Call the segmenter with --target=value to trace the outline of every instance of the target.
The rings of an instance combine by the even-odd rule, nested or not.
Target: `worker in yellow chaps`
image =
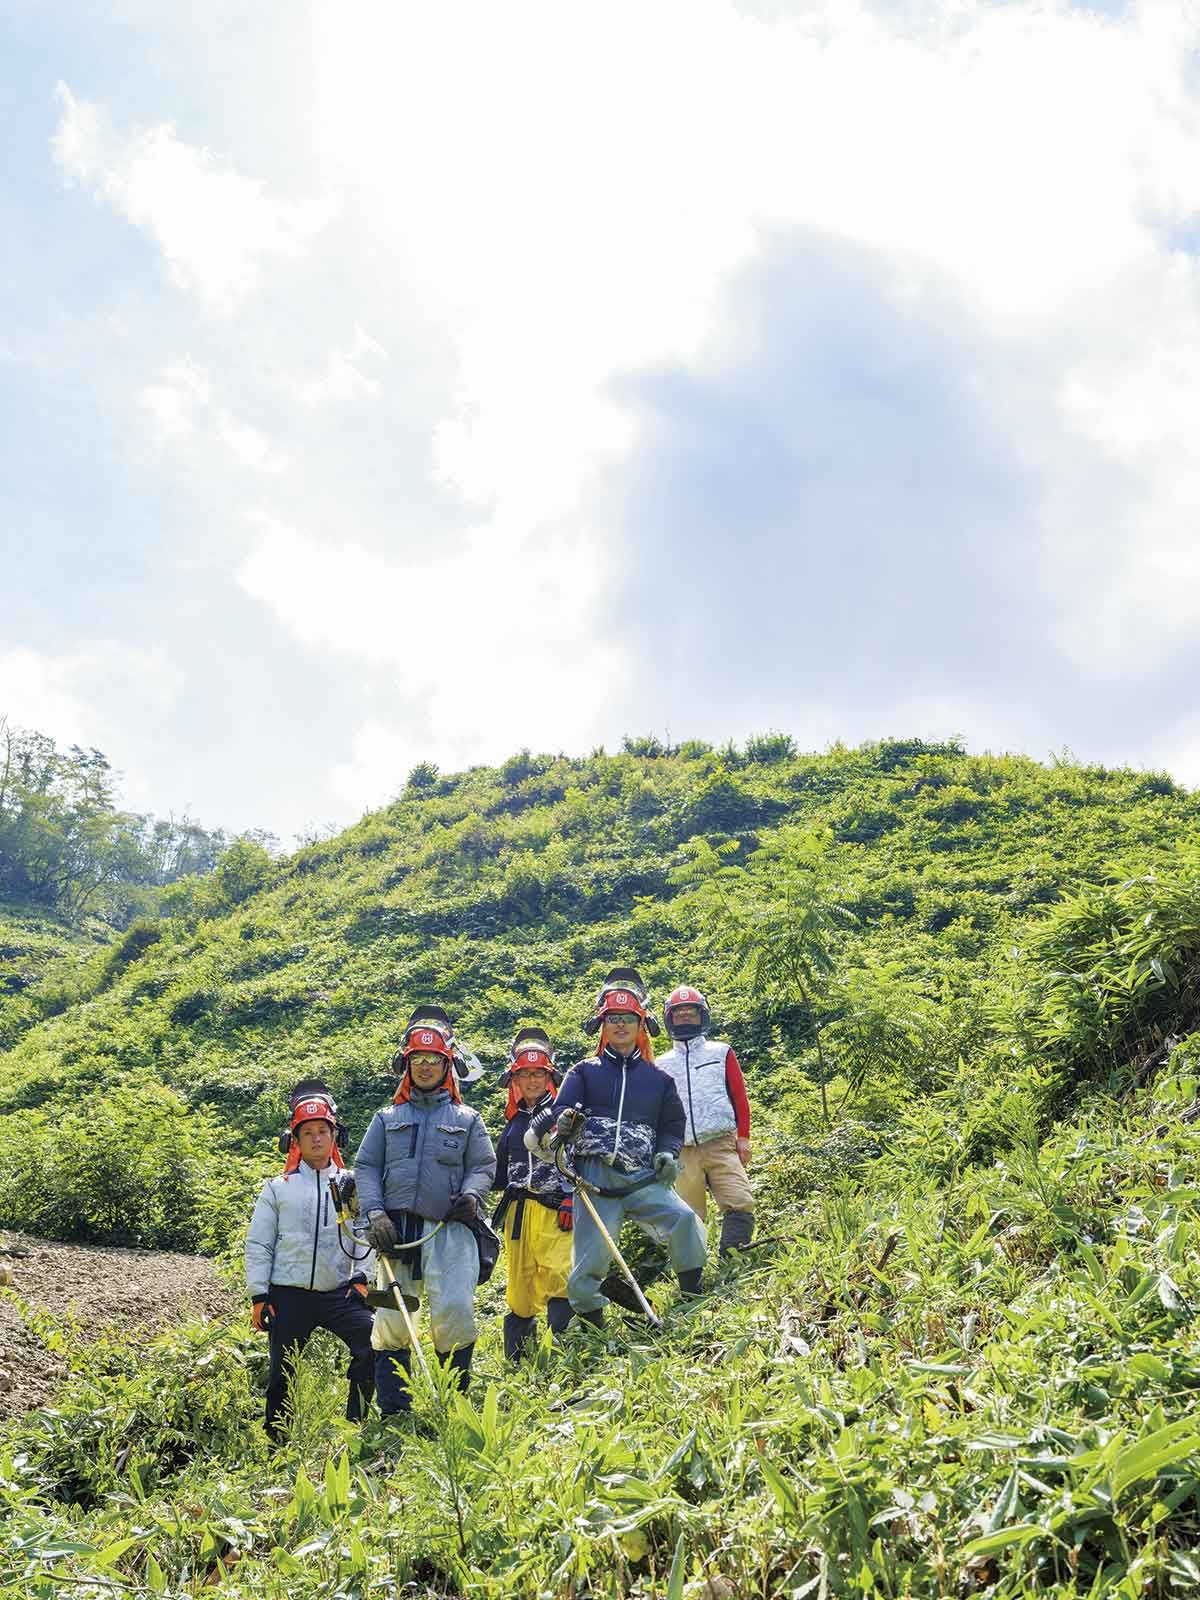
[[[525,1148],[524,1137],[532,1113],[552,1102],[559,1081],[549,1037],[541,1028],[530,1027],[519,1030],[510,1049],[506,1077],[508,1088],[507,1125],[498,1142],[495,1187],[504,1191],[493,1220],[496,1227],[503,1226],[507,1263],[507,1301],[509,1310],[504,1320],[505,1358],[518,1362],[534,1338],[536,1322],[543,1310],[554,1333],[563,1331],[573,1315],[566,1294],[566,1280],[571,1268],[573,1189],[554,1163],[542,1159]]]

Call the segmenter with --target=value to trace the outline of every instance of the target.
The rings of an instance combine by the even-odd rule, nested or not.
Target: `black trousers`
[[[269,1331],[270,1364],[266,1400],[266,1432],[273,1441],[282,1435],[282,1413],[287,1392],[287,1362],[299,1355],[313,1332],[320,1327],[329,1330],[348,1347],[351,1357],[348,1370],[349,1390],[346,1412],[347,1420],[360,1421],[370,1403],[374,1385],[374,1353],[371,1347],[373,1313],[355,1289],[343,1288],[330,1291],[316,1291],[288,1286],[270,1285],[270,1303],[274,1308],[274,1321]]]

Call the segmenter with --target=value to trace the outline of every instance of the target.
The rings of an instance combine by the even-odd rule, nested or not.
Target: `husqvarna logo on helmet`
[[[679,990],[679,999],[683,1001],[689,1001],[695,998],[694,992],[689,988],[685,986]]]
[[[323,1101],[315,1100],[310,1100],[302,1103],[300,1110],[301,1114],[307,1116],[320,1117],[328,1114],[328,1108]]]
[[[432,1032],[421,1032],[420,1041],[423,1045],[429,1046],[434,1044],[434,1036]]]
[[[623,991],[618,991],[613,994],[613,1000],[616,1005],[621,1006],[628,1005],[632,1002],[629,994]]]

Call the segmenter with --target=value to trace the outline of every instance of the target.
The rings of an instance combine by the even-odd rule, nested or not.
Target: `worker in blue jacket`
[[[549,1151],[551,1138],[569,1139],[574,1163],[609,1234],[615,1239],[627,1214],[666,1248],[684,1294],[699,1294],[706,1255],[706,1236],[695,1213],[673,1190],[685,1133],[685,1113],[673,1079],[656,1067],[649,1035],[659,1029],[648,1008],[646,988],[634,969],[618,968],[608,974],[585,1029],[601,1034],[597,1056],[577,1062],[568,1072],[552,1106],[534,1116],[524,1139],[531,1150]],[[603,1282],[612,1258],[603,1236],[585,1206],[576,1211],[572,1268],[568,1283],[568,1301],[577,1315],[598,1326],[603,1322]]]

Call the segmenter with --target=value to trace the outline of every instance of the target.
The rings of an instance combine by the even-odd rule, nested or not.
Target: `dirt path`
[[[10,1268],[13,1281],[0,1291],[0,1421],[49,1403],[65,1369],[62,1359],[48,1352],[22,1318],[14,1299],[48,1310],[57,1318],[74,1314],[82,1337],[121,1328],[136,1343],[176,1321],[201,1314],[225,1314],[236,1299],[218,1277],[212,1262],[204,1258],[160,1252],[69,1245],[8,1232],[0,1236],[0,1267]]]

